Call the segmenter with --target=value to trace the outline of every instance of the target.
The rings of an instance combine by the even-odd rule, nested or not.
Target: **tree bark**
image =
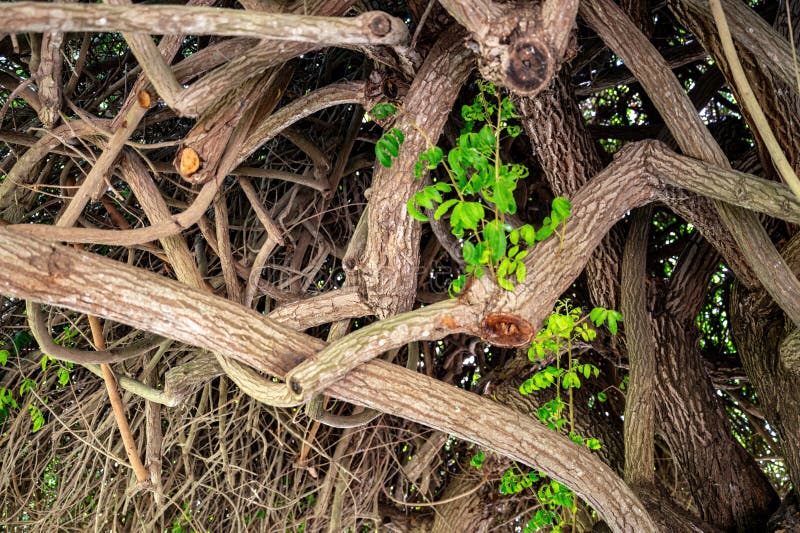
[[[733,336],[743,365],[757,393],[760,406],[770,426],[777,432],[784,461],[796,493],[800,484],[800,443],[796,437],[800,432],[800,388],[797,384],[800,368],[796,363],[800,347],[796,341],[798,330],[787,321],[785,316],[763,289],[750,290],[737,283],[732,293],[730,306]],[[796,272],[800,267],[800,240],[793,238],[782,252]]]

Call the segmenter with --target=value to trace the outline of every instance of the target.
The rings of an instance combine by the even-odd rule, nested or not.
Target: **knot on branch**
[[[496,346],[505,347],[518,347],[529,343],[534,333],[533,327],[527,321],[516,315],[507,313],[489,313],[481,323],[480,330],[480,336],[486,341]]]
[[[800,329],[795,329],[784,338],[779,347],[780,360],[783,367],[787,372],[800,376]]]
[[[513,92],[524,95],[531,95],[537,93],[542,89],[547,86],[555,73],[555,59],[547,46],[535,40],[526,40],[514,43],[509,49],[504,68],[504,72],[506,79],[505,85]]]
[[[368,25],[369,30],[377,37],[383,37],[389,34],[392,30],[392,22],[390,17],[383,13],[373,13],[369,22]]]
[[[209,173],[197,173],[201,166],[201,159],[198,153],[193,148],[187,147],[182,147],[177,153],[173,162],[174,166],[182,178],[188,182],[194,184],[201,184],[207,182],[210,175]]]

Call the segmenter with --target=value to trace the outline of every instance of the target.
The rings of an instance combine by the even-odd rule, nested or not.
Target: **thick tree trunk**
[[[724,529],[755,530],[765,523],[778,504],[778,496],[751,456],[734,440],[727,417],[704,368],[698,348],[698,332],[695,322],[710,274],[716,268],[718,256],[712,252],[710,246],[696,238],[683,253],[671,278],[666,292],[656,291],[652,306],[653,322],[656,344],[657,421],[699,509],[702,518]]]
[[[731,299],[731,316],[732,330],[740,358],[750,380],[756,391],[761,409],[770,426],[777,432],[784,461],[796,493],[800,484],[800,390],[800,345],[797,341],[798,332],[763,289],[749,290],[736,283]],[[800,265],[800,241],[795,237],[783,251],[783,255],[796,271]]]

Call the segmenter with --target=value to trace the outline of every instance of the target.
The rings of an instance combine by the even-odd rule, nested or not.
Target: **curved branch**
[[[107,364],[119,362],[135,357],[153,349],[165,341],[164,337],[152,336],[120,349],[108,350],[82,350],[64,347],[57,344],[51,338],[42,312],[41,305],[30,301],[26,301],[26,310],[29,326],[42,352],[53,358],[83,365],[88,364]]]
[[[657,181],[651,176],[647,161],[657,145],[656,141],[645,141],[628,145],[618,152],[617,157],[611,164],[587,183],[572,199],[572,216],[567,223],[566,232],[562,240],[555,237],[537,245],[536,252],[528,255],[525,260],[528,274],[526,280],[518,285],[514,292],[495,290],[500,293],[492,301],[489,311],[514,313],[537,329],[537,325],[551,312],[553,304],[569,287],[582,271],[592,253],[612,226],[630,210],[656,200],[660,193]]]
[[[346,104],[363,104],[365,87],[364,82],[339,82],[316,90],[302,97],[293,100],[252,128],[248,133],[248,137],[241,147],[235,165],[242,162],[261,146],[291,125],[312,114],[329,107]]]
[[[683,88],[662,57],[612,0],[589,0],[581,3],[580,14],[616,54],[620,56],[644,87],[684,153],[724,167],[730,167],[729,162],[702,121]],[[800,325],[800,282],[775,248],[755,214],[723,202],[714,201],[726,227],[732,234],[747,261],[770,294],[787,314],[793,322]]]
[[[650,532],[658,529],[634,494],[613,471],[585,448],[577,445],[530,417],[522,416],[516,411],[487,399],[425,376],[382,361],[372,361],[354,370],[327,390],[333,396],[423,424],[496,451],[508,457],[539,469],[570,488],[593,507],[613,530],[618,532],[645,531]]]
[[[236,36],[285,41],[306,42],[329,46],[348,44],[367,44],[400,45],[408,43],[410,35],[402,20],[379,11],[366,12],[354,17],[322,17],[215,8],[139,4],[126,6],[99,4],[44,4],[33,2],[15,2],[4,6],[4,31],[12,33],[43,32],[56,28],[63,32],[135,32],[161,35],[178,34]]]
[[[12,230],[20,234],[51,241],[103,244],[122,246],[132,246],[175,235],[196,223],[210,205],[218,190],[220,179],[212,179],[203,186],[191,206],[181,213],[172,216],[170,221],[151,225],[147,227],[128,230],[109,230],[85,228],[58,228],[51,226],[28,224],[11,225]],[[227,175],[230,170],[268,140],[279,134],[284,128],[319,110],[335,105],[362,102],[364,84],[360,82],[343,82],[324,87],[292,102],[274,113],[252,131],[240,151],[236,162],[231,158],[227,164],[222,163],[217,171],[217,178]]]
[[[324,349],[290,371],[285,378],[297,403],[309,400],[316,393],[323,391],[353,369],[385,352],[407,344],[412,341],[441,339],[447,335],[460,332],[475,331],[475,326],[479,321],[479,316],[476,310],[457,300],[447,300],[382,320],[360,329],[329,345]]]
[[[239,305],[106,258],[33,239],[27,239],[0,227],[0,291],[11,296],[37,299],[162,333],[181,341],[227,354],[268,374],[281,376],[299,360],[324,347],[324,342],[278,325]],[[371,361],[355,369],[327,389],[331,396],[412,420],[485,446],[539,469],[568,486],[592,505],[615,531],[655,531],[655,526],[634,494],[610,469],[588,451],[531,419],[479,396],[382,361]],[[76,287],[81,287],[81,296],[76,296]],[[84,283],[88,279],[103,283]]]

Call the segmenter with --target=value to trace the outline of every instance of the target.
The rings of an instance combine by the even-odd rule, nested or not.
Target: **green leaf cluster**
[[[483,466],[485,459],[485,455],[483,451],[479,451],[476,455],[472,457],[470,461],[470,465],[475,468],[480,468]]]
[[[501,480],[500,489],[501,494],[516,494],[527,488],[531,487],[545,476],[542,474],[532,471],[525,475],[520,475],[515,472],[513,468],[508,468],[504,473]]]
[[[574,494],[570,489],[556,481],[548,478],[544,473],[532,471],[524,475],[516,473],[513,467],[506,470],[501,478],[500,492],[507,495],[516,494],[526,489],[534,490],[534,486],[538,485],[534,491],[539,504],[538,509],[533,518],[527,522],[524,531],[529,532],[539,531],[545,529],[551,531],[562,531],[567,522],[565,517],[574,513],[576,509],[576,500]]]
[[[540,507],[532,518],[526,525],[523,531],[527,533],[547,529],[552,532],[561,532],[566,525],[561,513],[574,513],[576,508],[574,495],[570,489],[554,480],[550,481],[541,485],[537,492],[537,497],[540,503]]]
[[[523,282],[528,272],[524,260],[536,242],[547,239],[561,227],[562,231],[570,214],[570,203],[565,197],[553,200],[552,211],[538,230],[528,224],[516,229],[505,222],[505,216],[516,213],[517,207],[514,192],[520,179],[527,177],[529,172],[524,165],[504,163],[500,157],[500,143],[503,136],[515,137],[520,134],[520,127],[509,123],[517,116],[513,103],[488,82],[479,81],[479,90],[472,104],[463,106],[462,117],[466,124],[456,142],[456,146],[446,154],[437,146],[431,146],[419,156],[414,168],[414,178],[421,179],[426,171],[442,168],[448,179],[434,182],[412,196],[406,205],[409,216],[422,222],[430,221],[424,210],[432,211],[436,221],[448,216],[452,234],[461,240],[463,258],[466,264],[465,273],[454,280],[450,288],[451,297],[461,292],[469,275],[480,279],[488,269],[500,286],[512,291],[515,283]],[[402,132],[394,128],[383,135],[376,145],[376,157],[380,164],[389,168],[403,141]],[[397,110],[390,104],[380,104],[371,111],[376,119],[389,117]]]
[[[11,409],[18,409],[26,403],[25,396],[38,388],[39,384],[35,380],[24,376],[17,391],[6,388],[0,388],[0,424],[8,417]],[[69,383],[70,373],[74,366],[72,362],[65,362],[52,358],[44,353],[40,361],[43,375],[51,364],[55,364],[58,383],[63,387]],[[36,433],[45,423],[45,418],[39,407],[32,403],[28,403],[27,408],[31,417],[31,432]],[[32,344],[33,338],[29,332],[24,330],[16,333],[12,340],[13,348],[17,354]],[[76,338],[80,335],[79,331],[70,327],[65,327],[62,333],[54,340],[57,344],[68,347],[74,346]],[[0,367],[6,365],[10,356],[10,351],[3,348],[0,352]],[[40,381],[44,383],[44,376]]]
[[[589,318],[597,327],[601,327],[605,322],[609,330],[612,334],[616,334],[618,330],[618,323],[623,321],[622,315],[618,311],[597,307],[590,312]]]
[[[542,329],[538,331],[528,351],[528,356],[531,361],[539,361],[548,356],[554,357],[556,365],[549,365],[535,373],[521,384],[519,389],[522,395],[554,387],[556,391],[556,397],[543,405],[537,410],[537,415],[541,422],[553,430],[560,431],[565,427],[569,428],[568,436],[576,443],[587,446],[591,450],[599,449],[601,445],[599,439],[582,437],[574,431],[573,414],[573,390],[581,388],[583,380],[599,377],[600,369],[591,363],[582,363],[573,353],[573,343],[579,341],[590,342],[596,338],[597,333],[590,323],[597,327],[606,324],[613,335],[617,332],[617,324],[623,320],[619,312],[602,308],[595,308],[586,316],[580,307],[572,307],[567,301],[561,301],[547,318]],[[606,401],[607,397],[605,391],[597,394],[597,400],[601,402]],[[563,402],[561,395],[563,389],[569,396],[569,402]],[[567,356],[567,367],[561,366],[562,354]]]
[[[398,157],[400,147],[403,143],[405,139],[403,132],[398,127],[393,127],[382,135],[377,142],[375,146],[375,152],[377,160],[386,168],[391,168],[393,163],[393,159]]]

